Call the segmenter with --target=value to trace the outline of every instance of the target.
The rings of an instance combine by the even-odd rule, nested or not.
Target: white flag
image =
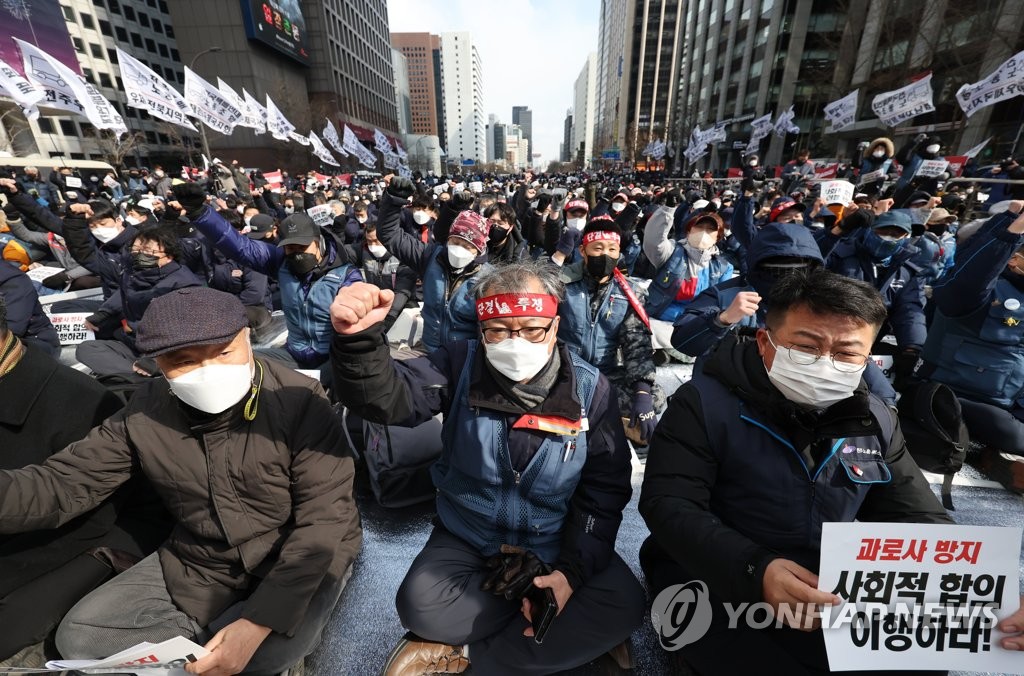
[[[267,126],[268,130],[275,139],[282,140],[289,140],[289,134],[295,131],[295,126],[290,123],[281,112],[268,95],[267,98]]]
[[[378,129],[374,129],[374,138],[376,149],[380,152],[385,154],[394,152],[387,137]]]
[[[752,128],[750,141],[749,141],[745,150],[746,154],[756,153],[762,140],[771,134],[773,129],[772,115],[770,113],[751,121]]]
[[[345,150],[339,137],[337,131],[332,122],[328,118],[323,132],[323,136],[335,151],[339,153],[342,157],[346,157],[350,154]]]
[[[356,156],[360,163],[369,168],[376,167],[376,158],[371,151],[364,146],[362,144],[348,126],[344,124],[344,136],[343,147],[350,153]]]
[[[249,111],[249,114],[255,116],[259,121],[259,127],[254,127],[257,135],[267,132],[267,121],[268,115],[266,107],[264,106],[243,88],[243,99]]]
[[[396,139],[395,143],[396,151],[399,156],[403,162],[406,162],[408,158],[408,155],[406,151],[402,146],[400,142]]]
[[[403,164],[399,168],[399,174],[401,177],[411,179],[412,177],[412,173],[411,169],[407,166]]]
[[[832,131],[836,132],[846,128],[854,124],[856,117],[856,113],[859,91],[858,89],[840,99],[827,104],[824,108],[824,113],[827,120],[831,123]]]
[[[974,157],[984,149],[987,144],[991,141],[992,137],[989,137],[981,143],[972,148],[963,154],[968,158]]]
[[[215,87],[186,66],[184,70],[185,74],[185,98],[192,110],[192,115],[213,130],[225,135],[230,135],[235,127],[242,117],[242,111],[230,101]]]
[[[119,113],[99,92],[95,87],[58,60],[27,42],[14,38],[21,49],[24,67],[28,80],[44,91],[45,100],[40,100],[40,105],[67,110],[86,117],[92,125],[98,129],[108,129],[120,135],[127,132],[127,128]]]
[[[872,110],[881,121],[887,126],[893,127],[920,114],[935,111],[932,101],[931,73],[929,75],[900,89],[882,93],[874,97],[872,104]]]
[[[309,146],[310,142],[308,138],[294,131],[288,131],[288,139],[296,142],[303,146]]]
[[[793,120],[795,116],[794,107],[792,104],[786,111],[779,115],[774,126],[774,132],[777,137],[784,139],[787,133],[799,133],[799,127],[793,124]]]
[[[242,112],[242,116],[237,123],[238,126],[256,130],[262,129],[264,125],[257,112],[251,110],[244,99],[224,81],[218,77],[217,81],[218,89],[225,97],[229,101]]]
[[[382,153],[384,167],[389,169],[396,170],[399,168],[401,163],[398,155],[393,152]]]
[[[0,95],[8,96],[24,108],[31,108],[44,99],[46,95],[44,91],[36,87],[19,74],[13,67],[0,60]]]
[[[982,108],[1019,95],[1024,94],[1024,50],[1014,55],[1004,62],[989,76],[975,84],[965,84],[957,91],[956,96],[961,107],[967,117]]]
[[[125,91],[129,106],[145,110],[155,117],[192,130],[198,131],[187,118],[191,111],[183,96],[162,78],[143,63],[117,47],[116,51]]]
[[[311,130],[308,139],[313,148],[313,153],[325,163],[334,166],[340,166],[340,165],[331,154],[327,148],[316,134]]]

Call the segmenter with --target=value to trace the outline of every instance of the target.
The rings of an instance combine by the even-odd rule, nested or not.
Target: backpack
[[[963,420],[960,404],[954,392],[944,384],[927,381],[918,381],[908,386],[900,398],[898,412],[901,426],[910,454],[922,470],[944,475],[941,494],[943,506],[948,510],[954,510],[951,495],[953,477],[963,466],[969,444],[969,435]]]
[[[364,458],[369,477],[371,489],[380,505],[390,508],[402,507],[434,499],[436,491],[430,473],[430,467],[440,458],[443,445],[441,436],[442,422],[434,418],[414,428],[384,425],[363,420]]]

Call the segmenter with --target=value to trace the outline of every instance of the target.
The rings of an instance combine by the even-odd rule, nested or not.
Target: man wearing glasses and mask
[[[629,661],[621,644],[642,621],[645,595],[634,575],[613,549],[622,513],[630,497],[630,457],[614,392],[604,376],[556,340],[562,284],[554,267],[531,261],[500,266],[482,276],[474,292],[481,338],[447,343],[424,358],[394,362],[384,338],[382,326],[394,294],[365,283],[340,289],[331,311],[336,333],[331,356],[337,390],[344,405],[365,418],[379,423],[415,426],[442,412],[444,452],[431,471],[437,490],[437,525],[404,579],[395,601],[399,617],[410,633],[395,647],[384,668],[384,674],[461,673],[472,663],[478,674],[550,674],[583,665],[610,650],[621,665]],[[533,631],[539,617],[556,614],[540,644]]]
[[[791,616],[784,627],[755,630],[742,625],[730,630],[722,602],[768,602],[775,610],[796,604],[834,604],[833,594],[816,590],[822,523],[854,521],[952,523],[908,453],[894,411],[868,390],[863,378],[869,351],[887,315],[882,299],[870,285],[819,269],[792,273],[776,281],[769,293],[765,326],[757,330],[756,341],[725,341],[700,364],[691,381],[678,389],[653,437],[638,509],[652,532],[639,554],[653,596],[672,585],[702,580],[710,593],[713,616],[708,634],[682,651],[682,659],[699,674],[756,672],[769,662],[774,673],[815,674],[829,672],[820,629],[797,630]],[[816,624],[797,615],[797,626]]]

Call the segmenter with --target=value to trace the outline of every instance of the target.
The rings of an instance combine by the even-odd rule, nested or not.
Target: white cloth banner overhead
[[[794,107],[792,104],[786,111],[779,115],[774,125],[774,132],[777,137],[784,139],[787,133],[798,134],[800,131],[799,127],[792,123],[795,116]]]
[[[119,135],[127,132],[127,128],[122,118],[112,104],[103,97],[95,87],[58,60],[29,43],[14,38],[21,50],[25,72],[28,80],[44,91],[46,101],[40,100],[39,105],[67,110],[87,118],[94,127],[113,131]]]
[[[666,149],[664,142],[660,141],[655,141],[653,145],[652,151],[650,154],[651,157],[656,160],[660,160],[665,157]]]
[[[242,112],[242,117],[238,120],[237,126],[257,130],[263,128],[264,124],[257,111],[252,110],[247,104],[243,97],[241,96],[223,80],[218,77],[217,81],[218,89],[226,98]]]
[[[968,158],[972,158],[978,155],[987,145],[991,141],[992,137],[989,137],[981,143],[967,151],[964,156]]]
[[[192,115],[212,130],[225,135],[230,135],[243,115],[242,111],[230,101],[215,87],[186,66],[184,70],[185,76],[185,98],[192,109]]]
[[[1024,93],[1024,50],[1014,55],[1004,62],[989,76],[974,84],[965,84],[956,92],[956,97],[960,106],[968,118],[980,109]]]
[[[296,127],[290,123],[280,110],[268,95],[266,99],[267,103],[266,107],[268,116],[267,119],[267,127],[273,138],[288,141],[291,133],[295,131]]]
[[[401,165],[398,170],[401,177],[411,179],[412,177],[412,172],[410,168],[405,165]]]
[[[385,135],[378,129],[374,129],[374,140],[376,149],[383,154],[394,153],[389,140]]]
[[[384,167],[390,169],[397,170],[401,164],[399,156],[393,152],[382,153]]]
[[[408,155],[406,151],[402,146],[400,142],[396,138],[395,144],[396,152],[403,162],[406,162],[408,158]]]
[[[772,115],[769,113],[751,121],[752,128],[750,141],[748,143],[745,151],[747,154],[756,153],[761,141],[772,133],[773,127]]]
[[[824,114],[826,118],[831,124],[833,132],[839,131],[853,125],[856,119],[856,113],[858,101],[859,89],[850,93],[844,97],[828,104],[824,108]]]
[[[336,130],[331,120],[327,119],[325,127],[322,134],[324,138],[330,145],[333,149],[343,157],[348,157],[349,153],[345,150]]]
[[[344,136],[343,147],[350,153],[356,156],[360,163],[369,168],[376,167],[376,158],[374,154],[361,143],[349,127],[345,124],[344,129]]]
[[[116,53],[129,106],[145,110],[152,116],[194,131],[198,131],[187,117],[191,112],[189,105],[178,91],[145,64],[117,47]]]
[[[21,106],[25,108],[30,108],[46,98],[46,94],[43,90],[36,87],[23,77],[11,66],[0,60],[0,94],[11,98]]]
[[[288,131],[288,139],[296,142],[303,146],[310,147],[310,142],[308,138],[294,131]]]
[[[249,112],[248,114],[259,118],[259,127],[254,127],[257,135],[266,133],[267,129],[267,123],[268,113],[266,107],[264,106],[243,88],[242,90],[244,102]]]
[[[311,130],[308,136],[308,140],[312,146],[314,154],[322,161],[333,166],[341,166],[331,154],[328,149],[317,135]]]
[[[874,97],[871,107],[876,116],[887,126],[893,127],[918,115],[934,111],[933,98],[931,83],[932,73],[927,76],[900,89],[882,93]]]

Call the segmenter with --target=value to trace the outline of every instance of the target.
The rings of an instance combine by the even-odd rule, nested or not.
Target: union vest
[[[672,322],[684,312],[690,300],[678,301],[676,299],[684,283],[690,282],[693,286],[691,300],[708,287],[716,285],[732,271],[731,265],[719,256],[712,257],[708,265],[699,272],[695,278],[689,278],[685,247],[677,243],[672,255],[666,263],[658,269],[648,289],[649,294],[646,306],[650,317]]]
[[[581,278],[566,284],[565,301],[559,305],[560,324],[559,335],[569,349],[603,372],[611,370],[617,365],[618,333],[629,310],[629,301],[616,282],[612,279],[600,292],[603,296],[597,316],[592,320],[591,301],[586,282]]]
[[[423,276],[423,306],[420,312],[424,322],[423,335],[423,343],[429,351],[434,351],[444,344],[458,340],[474,340],[477,336],[477,321],[473,291],[480,276],[491,267],[487,263],[467,279],[463,280],[454,294],[449,297],[449,273],[438,260],[438,254],[445,249],[439,245],[434,245],[428,253],[429,261]]]
[[[502,544],[516,545],[532,551],[549,564],[554,563],[560,550],[563,526],[587,456],[586,431],[576,436],[549,433],[525,469],[519,473],[512,468],[507,435],[521,433],[510,429],[510,416],[505,413],[469,407],[468,396],[473,363],[479,341],[469,341],[465,364],[442,429],[444,448],[441,457],[431,470],[437,493],[437,514],[445,528],[472,545],[485,557],[497,554]],[[599,376],[596,369],[570,352],[577,395],[583,406],[582,419],[586,420]]]
[[[932,370],[929,378],[950,386],[957,394],[972,400],[988,403],[1006,409],[1024,405],[1024,294],[1006,279],[1000,278],[996,283],[992,300],[972,314],[963,317],[951,318],[937,310],[921,356]],[[1015,299],[1019,307],[1013,310],[1006,308],[1006,302]]]
[[[278,269],[278,280],[282,305],[288,329],[287,346],[289,353],[299,361],[307,364],[322,363],[328,359],[333,332],[330,314],[330,307],[339,289],[343,286],[352,266],[346,264],[333,269],[312,283],[307,292],[303,287],[303,283],[293,275],[285,264]]]

